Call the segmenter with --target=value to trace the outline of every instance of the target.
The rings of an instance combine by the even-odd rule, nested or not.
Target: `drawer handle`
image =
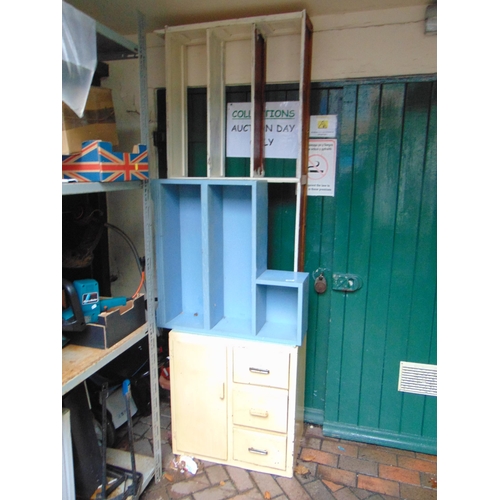
[[[264,410],[260,410],[251,408],[249,411],[252,416],[267,418],[269,415],[268,411]]]
[[[266,369],[263,369],[251,367],[250,366],[249,371],[253,373],[263,374],[267,375],[270,374],[270,370]]]
[[[256,449],[252,447],[248,448],[248,450],[251,453],[262,455],[268,455],[268,451],[266,450],[262,450]]]

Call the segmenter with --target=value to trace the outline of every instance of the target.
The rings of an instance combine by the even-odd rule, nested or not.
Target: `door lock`
[[[320,274],[315,280],[314,284],[314,288],[317,293],[321,294],[325,292],[327,288],[327,284],[326,280],[323,275],[324,274]]]

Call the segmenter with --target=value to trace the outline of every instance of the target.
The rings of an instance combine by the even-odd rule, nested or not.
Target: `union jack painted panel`
[[[111,143],[102,141],[83,141],[81,152],[75,154],[62,156],[62,167],[63,179],[75,179],[80,182],[109,182],[143,180],[148,179],[148,154],[146,146],[141,144],[134,147],[134,152],[130,153],[113,152]]]

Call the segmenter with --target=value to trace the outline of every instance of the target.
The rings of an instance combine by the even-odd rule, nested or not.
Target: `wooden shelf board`
[[[62,395],[65,394],[126,350],[147,335],[147,324],[145,324],[108,349],[100,349],[75,345],[71,343],[62,348]]]

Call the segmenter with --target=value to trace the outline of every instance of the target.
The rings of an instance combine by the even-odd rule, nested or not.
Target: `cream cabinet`
[[[170,336],[171,382],[173,445],[173,453],[205,460],[288,477],[292,477],[303,427],[303,404],[305,365],[305,343],[301,346],[290,346],[215,336],[194,334],[172,330]]]
[[[227,387],[226,350],[224,344],[219,342],[208,342],[209,337],[190,335],[171,331],[169,339],[170,344],[171,400],[174,452],[180,454],[195,455],[201,457],[222,460],[227,460]]]

